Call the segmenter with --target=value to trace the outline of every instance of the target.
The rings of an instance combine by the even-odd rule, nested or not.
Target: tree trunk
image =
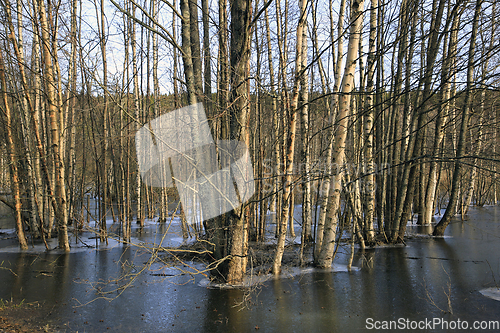
[[[236,0],[230,1],[231,15],[231,21],[230,25],[231,35],[230,53],[231,77],[231,101],[233,106],[230,110],[230,139],[243,142],[248,147],[250,146],[249,115],[250,107],[249,84],[248,80],[249,72],[251,29],[250,23],[252,18],[252,4],[251,0]],[[231,284],[242,283],[246,272],[248,244],[248,220],[245,216],[245,208],[242,207],[239,211],[235,211],[230,216],[230,259],[228,265],[228,272],[227,281]]]
[[[432,155],[437,158],[438,151],[441,146],[444,139],[445,129],[445,125],[447,121],[450,107],[451,87],[450,77],[452,77],[455,70],[455,66],[457,49],[457,41],[458,33],[459,15],[454,16],[449,39],[448,50],[443,49],[443,52],[447,52],[448,56],[444,61],[442,72],[442,77],[443,87],[441,91],[441,101],[436,119],[434,141]],[[426,200],[424,204],[424,215],[422,224],[427,225],[431,223],[435,208],[436,195],[438,184],[438,164],[435,159],[432,159],[429,168],[429,178],[426,193]]]
[[[108,146],[108,100],[107,91],[108,87],[107,76],[107,65],[106,42],[107,36],[106,32],[105,17],[104,0],[100,0],[100,24],[99,24],[101,52],[103,64],[103,84],[104,88],[103,99],[104,99],[102,123],[102,137],[103,135],[101,150],[102,161],[100,166],[101,182],[101,196],[99,199],[101,200],[100,211],[101,215],[99,216],[100,222],[100,227],[99,234],[101,242],[105,241],[107,244],[107,227],[106,223],[108,198],[108,185],[107,164],[108,158],[107,154]]]
[[[291,199],[292,192],[294,152],[296,130],[297,110],[299,95],[299,85],[301,80],[301,76],[305,75],[304,71],[302,58],[307,56],[302,52],[304,51],[302,39],[306,23],[307,10],[306,12],[307,0],[301,0],[300,5],[300,14],[297,30],[297,40],[295,66],[295,78],[290,108],[291,115],[289,125],[289,132],[286,155],[286,166],[283,196],[283,209],[278,238],[276,251],[273,263],[272,273],[276,276],[281,273],[281,263],[284,252],[288,220],[290,216],[289,204]]]
[[[18,170],[17,151],[14,141],[12,116],[8,99],[7,94],[8,89],[5,76],[5,69],[2,50],[0,48],[0,80],[2,101],[4,105],[3,115],[4,119],[5,133],[7,145],[7,152],[9,157],[9,161],[11,178],[11,185],[15,208],[14,210],[14,214],[16,226],[16,231],[19,243],[22,250],[27,250],[28,248],[27,241],[24,232],[23,220],[21,215],[22,211],[22,206],[20,190],[19,174]]]
[[[364,232],[368,243],[373,243],[375,235],[373,223],[375,202],[375,169],[373,155],[373,129],[374,113],[373,109],[374,99],[374,79],[376,55],[377,12],[378,0],[371,0],[370,17],[370,25],[369,46],[367,62],[366,89],[367,96],[365,102],[365,114],[363,118],[364,128],[364,157],[365,177],[362,184],[363,193],[363,200],[365,209],[364,220]]]
[[[271,34],[269,24],[269,17],[267,7],[265,10],[267,48],[268,64],[269,70],[270,86],[271,108],[273,123],[273,140],[274,144],[273,155],[273,160],[274,166],[271,165],[269,175],[272,179],[272,192],[273,194],[271,198],[270,210],[277,212],[273,216],[276,224],[277,224],[277,213],[279,211],[279,197],[278,193],[280,176],[279,176],[280,154],[279,121],[277,105],[277,97],[275,87],[275,79],[271,40]]]
[[[218,75],[218,97],[219,109],[221,113],[225,113],[227,110],[229,98],[229,75],[228,52],[228,32],[227,9],[227,0],[219,0],[219,41],[218,62],[219,66]],[[221,117],[220,132],[221,137],[226,137],[227,133],[227,117]]]
[[[196,92],[198,100],[203,100],[202,96],[203,94],[202,65],[201,58],[200,45],[200,41],[198,19],[198,5],[197,0],[188,0],[190,16],[190,30],[191,52]]]
[[[205,107],[209,116],[211,116],[212,99],[211,82],[211,65],[210,42],[210,36],[209,13],[209,7],[208,0],[202,0],[202,11],[203,33],[203,44],[204,72],[204,95],[206,99]]]
[[[424,126],[427,122],[428,112],[429,98],[432,92],[432,82],[434,67],[440,42],[438,29],[435,27],[440,26],[446,2],[445,0],[440,0],[435,12],[433,12],[430,31],[429,41],[427,45],[427,55],[425,68],[422,67],[425,73],[422,80],[423,90],[421,99],[417,93],[415,105],[418,105],[419,99],[421,103],[418,107],[418,117],[416,113],[409,131],[413,131],[414,124],[416,132],[415,135],[410,136],[406,158],[414,160],[422,154],[424,141]],[[400,186],[403,190],[398,195],[397,206],[391,234],[391,241],[395,242],[403,239],[406,226],[411,211],[409,206],[413,201],[414,192],[413,188],[416,182],[417,172],[417,164],[413,162],[405,166]]]
[[[135,126],[138,130],[142,125],[140,113],[139,98],[139,75],[138,68],[136,33],[135,23],[132,19],[130,30],[129,29],[130,36],[130,40],[132,51],[132,66],[133,88],[133,105],[135,121]],[[136,206],[136,222],[142,227],[144,223],[143,217],[142,206],[142,183],[139,171],[137,167],[137,172],[135,182]],[[135,4],[131,4],[132,17],[135,17]],[[136,146],[140,146],[140,142],[136,142]]]
[[[330,192],[333,188],[333,182],[335,177],[333,174],[333,169],[335,166],[329,161],[332,161],[332,157],[333,145],[335,140],[333,128],[337,118],[338,102],[339,96],[338,94],[340,86],[340,74],[342,67],[342,61],[344,49],[343,45],[344,35],[344,17],[346,0],[342,0],[340,6],[338,22],[338,31],[337,62],[335,63],[333,95],[329,110],[329,118],[330,128],[327,135],[328,139],[328,145],[326,155],[327,167],[326,165],[328,175],[323,181],[321,187],[322,187],[321,192],[322,196],[320,204],[320,212],[318,222],[318,227],[316,233],[314,256],[315,263],[318,261],[323,242],[325,221],[326,221],[328,204],[331,197]],[[334,35],[332,31],[330,35]]]
[[[41,187],[41,184],[37,182],[36,173],[34,168],[36,156],[34,158],[33,154],[34,148],[31,141],[32,137],[31,125],[29,111],[28,100],[24,94],[20,94],[21,102],[19,103],[21,107],[21,132],[23,140],[23,148],[26,159],[26,163],[21,163],[20,165],[24,164],[26,168],[28,200],[29,200],[30,209],[29,220],[32,237],[37,237],[41,236],[45,241],[45,235],[43,226],[40,222],[44,221],[39,217],[39,211],[37,207],[37,189]],[[23,37],[23,16],[22,7],[23,5],[21,0],[16,0],[17,12],[17,18],[16,22],[17,28],[17,42],[19,57],[18,61],[24,66],[26,66],[24,50],[23,46],[24,42]],[[7,18],[10,26],[13,20],[10,12],[10,8],[6,8]],[[12,34],[10,38],[15,38],[14,34]],[[23,175],[21,175],[21,179],[24,179]],[[11,27],[13,30],[13,25]]]
[[[477,158],[474,158],[472,164],[471,168],[470,177],[468,181],[468,184],[465,189],[465,196],[461,208],[461,219],[465,221],[470,204],[471,204],[475,186],[477,179],[477,166],[478,162]],[[482,144],[482,127],[483,125],[482,120],[482,116],[480,116],[480,121],[478,125],[477,142],[476,149],[472,150],[474,145],[471,141],[471,150],[475,156],[481,154]],[[469,128],[470,139],[472,142],[472,132]]]
[[[299,95],[299,103],[301,110],[302,153],[303,161],[303,168],[301,177],[303,177],[302,186],[302,240],[301,244],[305,242],[311,242],[312,238],[311,227],[312,227],[311,194],[311,167],[310,144],[309,121],[309,109],[308,105],[309,99],[309,85],[307,72],[304,72],[301,76],[301,87]],[[303,30],[302,49],[302,63],[301,68],[304,69],[307,67],[307,42],[306,27]]]
[[[464,156],[465,150],[465,143],[468,126],[472,96],[474,65],[474,60],[476,44],[476,39],[480,12],[481,10],[482,0],[477,0],[475,10],[469,48],[467,74],[467,87],[464,104],[462,111],[462,115],[461,124],[457,147],[456,159],[453,175],[449,202],[444,215],[440,221],[435,227],[433,233],[434,236],[443,236],[446,228],[455,214],[458,200],[459,188],[459,184],[461,175],[461,171],[463,167],[460,159]]]
[[[45,89],[47,101],[48,115],[50,122],[51,141],[52,147],[51,151],[53,155],[54,164],[55,188],[55,199],[57,203],[56,207],[54,208],[58,227],[58,233],[59,247],[66,251],[70,251],[69,242],[67,231],[67,208],[65,188],[65,180],[63,177],[62,155],[60,141],[60,133],[58,115],[58,111],[57,98],[55,89],[56,85],[54,80],[53,67],[50,44],[49,28],[47,20],[47,15],[44,0],[39,0],[38,5],[41,30],[42,53],[44,65]]]
[[[338,211],[340,207],[341,182],[342,170],[337,170],[342,167],[345,160],[345,146],[347,131],[348,120],[350,113],[350,108],[351,92],[354,87],[354,75],[356,67],[356,62],[358,54],[359,41],[361,37],[364,3],[358,0],[354,0],[351,4],[351,20],[349,42],[345,68],[341,86],[341,92],[338,119],[338,126],[335,138],[332,157],[333,165],[338,169],[333,173],[334,177],[331,186],[324,231],[323,241],[317,263],[319,267],[327,268],[331,267],[336,238],[336,231],[338,223]]]

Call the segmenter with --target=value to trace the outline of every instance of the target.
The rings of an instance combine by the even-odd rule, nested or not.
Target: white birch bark
[[[432,155],[436,156],[441,145],[444,139],[445,129],[450,110],[450,103],[449,101],[452,95],[452,84],[450,78],[454,77],[457,48],[458,27],[460,16],[456,15],[453,19],[450,35],[447,53],[448,55],[444,62],[442,72],[442,79],[444,82],[442,90],[441,103],[441,109],[437,117],[434,142]],[[438,163],[432,159],[429,168],[429,176],[424,209],[423,224],[426,225],[431,223],[435,208],[435,204],[438,185]]]
[[[301,233],[302,243],[311,241],[312,212],[311,209],[311,167],[310,144],[309,121],[309,109],[308,105],[309,99],[309,85],[307,72],[303,72],[301,76],[300,81],[301,87],[299,95],[299,102],[301,110],[301,124],[302,146],[302,162],[303,166],[302,170],[302,231]],[[305,69],[307,65],[307,37],[306,33],[307,27],[306,25],[303,30],[302,47],[302,63],[301,68]],[[293,222],[293,215],[292,217],[292,224]]]
[[[356,67],[356,61],[358,53],[359,41],[361,35],[364,5],[363,1],[357,0],[353,0],[351,4],[351,20],[349,42],[345,68],[341,86],[341,90],[338,119],[338,126],[335,138],[332,157],[333,166],[338,169],[334,171],[331,186],[324,231],[323,241],[317,263],[318,267],[331,267],[336,238],[336,231],[338,223],[338,211],[340,208],[340,203],[342,168],[345,161],[345,144],[347,133],[348,118],[350,114],[350,108],[351,92],[354,86],[354,75]]]
[[[316,233],[315,249],[314,254],[315,261],[318,260],[323,242],[324,233],[324,229],[327,213],[328,204],[331,197],[329,192],[332,190],[334,177],[333,172],[333,166],[331,163],[334,140],[335,140],[333,128],[330,127],[328,136],[329,140],[326,156],[326,163],[325,167],[328,173],[321,185],[320,213],[318,221],[318,225]],[[335,65],[333,95],[329,110],[330,116],[329,123],[333,127],[337,118],[338,103],[339,95],[338,95],[340,84],[340,73],[342,68],[344,47],[343,45],[344,33],[344,17],[346,0],[341,0],[338,22],[338,32],[337,61]]]
[[[11,178],[11,185],[15,208],[14,210],[14,214],[16,226],[16,231],[19,244],[22,250],[27,250],[28,248],[27,241],[24,232],[24,228],[21,214],[22,208],[19,179],[18,164],[17,155],[18,157],[16,146],[14,142],[12,129],[13,129],[12,115],[7,95],[8,90],[5,75],[5,69],[2,50],[0,50],[0,93],[2,98],[4,118],[5,118],[6,129],[5,133],[7,145],[7,150],[9,157],[9,162]]]
[[[476,3],[470,39],[469,43],[467,73],[467,91],[466,89],[464,104],[462,110],[462,116],[460,130],[457,145],[457,152],[456,156],[458,160],[463,157],[465,152],[465,141],[468,130],[468,123],[470,115],[470,111],[472,100],[472,89],[474,84],[473,80],[474,66],[474,58],[476,50],[476,41],[479,17],[481,9],[482,0],[477,0]],[[452,186],[450,192],[450,199],[444,215],[440,221],[435,227],[433,233],[434,236],[443,236],[445,231],[453,216],[455,216],[459,193],[459,182],[461,175],[462,165],[461,161],[457,161],[454,168],[452,180]]]
[[[307,0],[301,0],[300,5],[300,14],[297,30],[296,52],[295,67],[296,72],[290,108],[291,116],[290,114],[289,133],[286,155],[286,163],[285,178],[283,194],[283,210],[276,251],[273,263],[272,272],[274,276],[281,274],[281,263],[284,251],[286,238],[287,227],[287,223],[290,216],[289,203],[291,199],[292,191],[291,192],[294,155],[298,98],[299,100],[299,86],[301,77],[304,73],[302,67],[303,48],[302,40],[303,38],[303,31],[305,27]]]
[[[136,120],[135,125],[138,130],[142,124],[138,123],[141,119],[140,115],[139,94],[139,78],[137,52],[136,32],[136,28],[135,21],[132,20],[131,24],[130,35],[130,40],[132,52],[132,68],[133,84],[134,116]],[[142,197],[142,183],[139,171],[137,169],[137,173],[135,181],[136,209],[137,223],[141,226],[143,226]],[[131,5],[132,16],[135,17],[135,4]],[[140,142],[135,144],[139,146]]]
[[[65,189],[65,182],[62,161],[62,155],[60,141],[60,131],[58,117],[57,92],[55,91],[56,83],[54,80],[53,63],[51,54],[49,28],[47,20],[47,14],[44,0],[39,0],[38,3],[42,48],[42,55],[44,64],[45,90],[47,101],[48,114],[50,127],[51,141],[54,164],[53,174],[55,178],[55,198],[56,204],[54,208],[58,227],[58,231],[59,247],[68,252],[70,251],[67,229],[67,207]]]
[[[366,87],[365,114],[363,118],[364,128],[364,150],[365,176],[363,180],[363,198],[365,210],[364,225],[364,231],[368,243],[373,242],[375,235],[373,222],[374,218],[375,198],[375,170],[373,156],[373,147],[374,97],[374,79],[376,51],[377,15],[378,0],[371,0],[370,17],[370,23],[369,46],[367,64]]]

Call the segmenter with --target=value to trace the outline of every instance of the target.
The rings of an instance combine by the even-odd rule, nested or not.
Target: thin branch
[[[138,19],[126,10],[121,7],[115,0],[110,0],[117,9],[124,14],[146,29],[152,32],[157,34],[181,52],[182,56],[186,56],[182,49],[180,45],[175,41],[175,39],[166,28],[165,28],[156,20],[142,7],[133,0],[130,0],[136,7],[140,9],[151,22],[161,28],[165,33],[165,34],[155,29],[149,25]],[[178,13],[175,14],[179,15]]]

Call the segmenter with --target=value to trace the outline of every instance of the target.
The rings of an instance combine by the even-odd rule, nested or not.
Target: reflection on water
[[[108,332],[255,332],[311,332],[356,331],[365,329],[366,320],[397,320],[401,318],[416,320],[439,318],[446,320],[466,320],[471,323],[476,320],[499,320],[500,302],[483,296],[479,290],[495,287],[500,281],[500,224],[498,207],[471,209],[467,222],[456,221],[450,225],[445,238],[414,237],[408,240],[406,247],[385,247],[356,252],[354,262],[361,270],[335,273],[315,271],[285,279],[267,281],[251,288],[227,290],[208,289],[199,283],[204,276],[194,278],[189,275],[157,274],[162,271],[146,272],[138,276],[133,285],[114,300],[108,301],[122,293],[120,287],[127,284],[143,266],[149,256],[146,252],[116,244],[107,249],[98,250],[82,247],[72,253],[0,252],[0,261],[4,269],[0,269],[0,298],[27,302],[38,301],[53,308],[47,322],[63,331]],[[152,241],[155,233],[136,234],[137,241]],[[345,263],[348,250],[341,247],[337,263]],[[410,226],[410,233],[417,234],[422,232],[422,227]],[[109,299],[99,298],[97,291],[110,293],[100,295]]]

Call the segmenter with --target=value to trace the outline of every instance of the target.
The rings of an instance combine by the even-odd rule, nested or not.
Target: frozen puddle
[[[500,301],[500,288],[494,287],[490,287],[492,288],[488,288],[480,290],[480,292],[482,295],[498,301]]]

